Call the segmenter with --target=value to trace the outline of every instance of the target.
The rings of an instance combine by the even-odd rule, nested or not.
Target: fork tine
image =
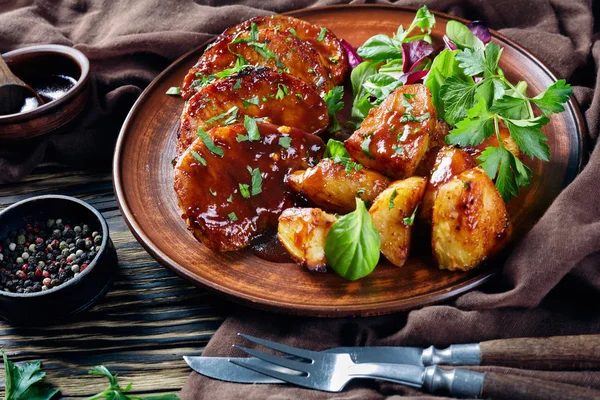
[[[316,360],[314,356],[315,352],[308,350],[301,349],[294,347],[274,342],[244,334],[238,332],[238,335],[253,343],[259,344],[265,347],[285,353],[291,355],[303,358],[312,361]]]
[[[284,367],[293,370],[301,372],[308,373],[308,371],[310,364],[292,360],[284,357],[272,355],[264,352],[248,348],[242,346],[234,345],[234,347],[254,357],[270,363],[276,365]]]
[[[305,376],[299,375],[293,375],[273,370],[262,366],[245,364],[231,359],[229,361],[234,364],[277,379],[300,386],[307,387],[312,387],[308,384],[310,383]]]

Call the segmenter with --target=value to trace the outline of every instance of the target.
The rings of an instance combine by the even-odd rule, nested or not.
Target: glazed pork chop
[[[317,50],[330,74],[331,79],[335,85],[342,84],[349,69],[347,59],[347,55],[340,43],[340,41],[332,32],[327,29],[296,18],[280,15],[273,15],[269,16],[259,16],[227,29],[224,34],[235,35],[245,31],[250,31],[253,23],[259,31],[263,29],[271,29],[269,30],[288,32],[307,42]]]
[[[295,205],[296,198],[292,189],[284,184],[285,177],[293,171],[307,168],[315,164],[322,155],[325,145],[319,137],[294,128],[254,122],[253,118],[247,117],[245,123],[215,128],[207,132],[201,131],[200,136],[182,155],[175,167],[175,180],[174,187],[178,197],[182,216],[195,237],[211,249],[221,251],[239,250],[249,245],[252,239],[272,226],[276,226],[278,218],[282,211]]]
[[[226,78],[217,80],[201,89],[188,100],[182,113],[178,145],[178,154],[182,153],[197,137],[197,132],[199,127],[206,131],[221,125],[243,122],[245,114],[254,117],[265,118],[265,122],[269,122],[278,125],[291,126],[312,134],[320,134],[327,128],[329,120],[327,105],[314,89],[300,80],[286,73],[280,73],[265,67],[248,67],[237,73]]]
[[[188,99],[198,89],[198,81],[235,66],[238,59],[242,59],[249,64],[254,65],[266,66],[272,69],[289,73],[310,85],[323,96],[334,86],[318,52],[308,43],[288,32],[277,32],[265,29],[258,32],[256,40],[252,40],[251,33],[247,32],[242,32],[236,36],[222,35],[206,50],[197,63],[188,73],[185,78],[181,89],[184,99]]]

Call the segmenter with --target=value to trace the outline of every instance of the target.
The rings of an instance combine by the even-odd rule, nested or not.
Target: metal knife
[[[452,345],[445,349],[413,347],[340,347],[324,350],[328,353],[349,353],[354,363],[399,363],[424,367],[432,365],[452,365],[456,366],[479,365],[491,365],[535,369],[560,370],[600,369],[600,335],[579,335],[542,338],[527,338],[505,339],[482,342],[478,344],[466,344]],[[284,383],[278,380],[230,363],[228,357],[211,357],[185,356],[184,359],[193,370],[201,374],[212,378],[231,382],[246,383]],[[244,364],[266,366],[263,361],[252,358],[235,358],[236,361]],[[269,368],[276,368],[269,364]]]

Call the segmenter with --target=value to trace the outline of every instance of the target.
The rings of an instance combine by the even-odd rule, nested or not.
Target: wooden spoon
[[[0,115],[12,114],[19,112],[24,103],[26,98],[32,95],[37,99],[40,105],[45,103],[36,91],[12,73],[2,56],[0,54]]]

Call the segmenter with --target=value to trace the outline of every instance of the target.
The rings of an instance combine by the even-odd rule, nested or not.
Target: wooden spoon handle
[[[600,335],[579,335],[577,336],[562,336],[542,338],[524,338],[493,340],[480,343],[481,359],[481,365],[487,365],[502,366],[531,369],[558,370],[600,369]]]
[[[582,400],[596,400],[600,399],[600,392],[592,389],[568,384],[559,383],[532,378],[492,373],[486,373],[484,379],[481,399],[505,400],[571,400],[575,399]]]

